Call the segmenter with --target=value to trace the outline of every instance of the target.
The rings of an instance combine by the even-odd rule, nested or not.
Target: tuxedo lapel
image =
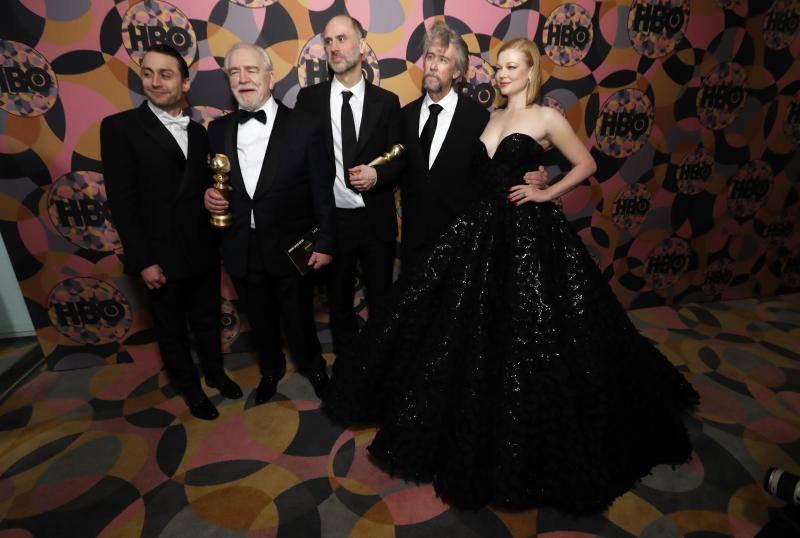
[[[253,198],[254,200],[260,197],[270,188],[274,181],[277,174],[280,158],[285,142],[285,132],[288,125],[289,117],[289,113],[287,108],[282,103],[278,103],[278,107],[272,130],[270,134],[268,145],[265,155],[256,189]]]
[[[187,187],[191,182],[192,178],[192,174],[197,173],[196,168],[192,166],[193,160],[204,157],[195,154],[200,146],[202,134],[201,134],[203,127],[191,120],[187,128],[188,144],[186,162],[180,184],[175,196],[176,199],[183,195]]]
[[[146,133],[154,139],[158,144],[162,148],[181,166],[185,165],[186,158],[177,142],[170,132],[161,122],[150,109],[146,100],[139,108],[139,117]]]
[[[365,97],[364,101],[356,151],[356,162],[359,162],[358,156],[366,143],[371,137],[379,120],[382,108],[382,104],[379,93],[372,84],[365,80]],[[384,150],[388,151],[389,147]]]
[[[413,162],[417,162],[422,163],[424,168],[427,170],[427,164],[418,135],[419,131],[419,124],[420,112],[424,96],[410,104],[408,110],[407,123],[406,127],[409,139],[408,147],[405,148]]]
[[[232,188],[238,191],[249,197],[244,183],[238,158],[237,144],[238,128],[238,119],[239,113],[238,110],[226,116],[226,121],[224,135],[224,142],[225,154],[228,158],[230,163],[231,169],[229,176]]]
[[[432,172],[439,162],[443,160],[443,155],[447,155],[451,147],[455,142],[461,132],[466,132],[466,116],[465,107],[461,106],[463,97],[459,95],[457,104],[451,122],[440,149],[430,168]],[[434,173],[431,177],[435,177]]]
[[[332,161],[334,158],[333,139],[331,119],[331,107],[330,103],[331,99],[331,84],[328,80],[327,82],[321,83],[319,91],[322,104],[321,111],[324,125],[325,125],[324,133],[325,139],[325,145],[331,159]]]

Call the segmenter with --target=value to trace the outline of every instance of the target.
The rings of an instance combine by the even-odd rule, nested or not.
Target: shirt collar
[[[147,99],[147,104],[150,109],[159,119],[170,120],[175,120],[184,116],[183,109],[177,116],[173,116],[162,109],[154,105]]]
[[[335,76],[333,79],[331,85],[331,96],[339,96],[342,91],[351,91],[353,95],[359,102],[363,102],[364,98],[366,83],[364,77],[362,76],[357,84],[349,88],[345,87]]]
[[[437,102],[436,103],[441,106],[445,112],[452,114],[456,108],[458,100],[458,96],[453,87],[451,87],[447,95]],[[435,103],[426,92],[425,98],[422,105],[426,108]]]

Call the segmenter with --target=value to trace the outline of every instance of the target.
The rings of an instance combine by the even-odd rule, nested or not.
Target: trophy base
[[[232,219],[231,214],[224,214],[220,215],[212,215],[210,219],[210,223],[214,226],[218,228],[226,228],[230,227]]]

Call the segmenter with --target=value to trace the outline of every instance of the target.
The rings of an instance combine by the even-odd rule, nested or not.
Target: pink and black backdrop
[[[225,50],[240,39],[268,48],[278,77],[275,94],[292,107],[298,90],[327,76],[320,34],[330,16],[347,12],[360,19],[369,32],[364,71],[370,80],[398,94],[404,104],[418,97],[421,79],[420,42],[426,26],[443,19],[463,35],[470,49],[470,73],[461,90],[489,108],[494,93],[491,81],[497,49],[506,38],[531,37],[543,51],[544,101],[564,113],[599,163],[596,176],[561,199],[563,208],[626,308],[777,294],[800,289],[800,241],[798,237],[800,145],[800,0],[583,0],[567,3],[550,0],[92,0],[6,0],[0,22],[0,229],[50,368],[59,369],[108,363],[158,361],[141,284],[123,274],[118,255],[121,247],[107,208],[99,152],[99,124],[104,116],[139,105],[144,98],[136,66],[145,46],[164,41],[179,49],[192,67],[191,114],[204,124],[233,106],[221,66]],[[223,280],[223,329],[227,349],[237,349],[240,326],[231,287]],[[557,177],[561,159],[553,152],[548,158],[550,174]]]

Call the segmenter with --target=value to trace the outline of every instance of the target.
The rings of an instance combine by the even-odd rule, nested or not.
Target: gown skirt
[[[382,309],[373,311],[352,349],[337,358],[323,406],[333,419],[344,425],[377,425],[379,429],[369,449],[373,461],[394,476],[417,482],[432,482],[438,496],[451,505],[463,509],[478,509],[488,504],[511,509],[552,506],[570,513],[601,512],[658,464],[679,464],[689,460],[693,448],[682,419],[698,405],[699,395],[666,357],[638,333],[571,225],[554,203],[526,203],[516,207],[506,199],[510,185],[520,184],[525,171],[539,167],[543,149],[532,137],[517,133],[503,139],[491,159],[487,154],[477,174],[485,193],[442,234],[413,274],[404,276],[393,288]]]

